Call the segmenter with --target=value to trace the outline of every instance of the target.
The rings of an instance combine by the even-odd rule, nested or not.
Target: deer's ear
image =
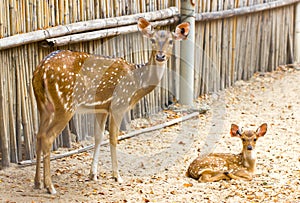
[[[265,123],[263,124],[258,128],[256,132],[258,137],[261,137],[265,135],[267,131],[267,124]]]
[[[152,36],[154,32],[152,27],[150,23],[151,22],[149,22],[144,18],[140,17],[138,20],[138,27],[139,31],[141,31],[144,36],[148,37],[152,37]]]
[[[185,23],[182,23],[176,26],[175,32],[173,34],[175,38],[175,40],[185,40],[187,37],[189,33],[190,29],[190,24],[187,22],[183,22]]]
[[[231,126],[231,130],[230,131],[231,137],[236,137],[241,135],[241,133],[239,129],[239,126],[235,124],[232,124]]]

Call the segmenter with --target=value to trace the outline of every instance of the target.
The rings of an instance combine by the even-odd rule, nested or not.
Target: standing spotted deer
[[[85,112],[95,113],[100,129],[100,133],[95,136],[95,148],[90,173],[90,179],[97,180],[97,169],[100,144],[104,133],[107,117],[110,116],[109,125],[109,135],[112,164],[112,176],[119,182],[123,182],[118,171],[116,148],[119,129],[121,121],[125,112],[132,108],[140,99],[152,91],[160,82],[166,69],[166,63],[172,51],[174,40],[179,40],[186,39],[189,32],[189,23],[183,23],[177,26],[175,32],[170,32],[161,30],[157,31],[153,30],[150,23],[143,18],[138,18],[138,27],[144,36],[151,39],[152,45],[152,50],[149,61],[144,65],[136,65],[128,62],[121,58],[114,58],[92,55],[80,52],[64,51],[56,51],[45,57],[34,72],[32,83],[40,116],[40,124],[37,136],[36,151],[37,159],[35,181],[35,188],[41,188],[40,178],[41,155],[43,152],[44,166],[44,186],[50,194],[55,194],[56,192],[51,179],[50,170],[50,152],[53,142],[60,132],[61,132],[77,110]]]
[[[267,131],[267,124],[263,123],[255,132],[250,130],[242,132],[240,131],[238,125],[232,124],[230,133],[232,137],[239,137],[241,140],[243,145],[242,152],[238,154],[213,153],[203,157],[199,157],[194,160],[190,165],[187,172],[188,176],[193,178],[199,180],[199,182],[213,182],[223,180],[237,179],[238,180],[252,180],[256,167],[256,153],[255,148],[257,139],[265,135]]]

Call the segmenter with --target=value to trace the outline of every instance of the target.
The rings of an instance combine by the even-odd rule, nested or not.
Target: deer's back
[[[124,60],[120,58],[113,58],[102,56],[91,55],[83,52],[74,52],[66,50],[60,50],[51,53],[43,59],[36,69],[33,76],[33,87],[36,98],[41,102],[51,101],[56,108],[63,108],[66,110],[73,110],[80,105],[88,107],[100,106],[108,106],[111,100],[115,88],[125,76],[132,71],[132,66]]]
[[[187,172],[188,176],[197,179],[199,179],[201,171],[208,169],[212,171],[216,171],[227,172],[231,170],[236,170],[242,168],[242,158],[241,154],[235,154],[216,153],[201,157],[197,157],[190,165]]]

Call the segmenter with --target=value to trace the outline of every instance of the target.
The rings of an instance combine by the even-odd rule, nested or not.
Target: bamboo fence
[[[38,113],[31,84],[32,74],[39,61],[53,50],[60,49],[69,49],[104,55],[120,56],[131,62],[138,63],[146,63],[149,56],[149,42],[138,33],[135,24],[138,16],[144,16],[166,29],[173,30],[180,17],[179,10],[180,0],[164,0],[160,1],[148,0],[143,1],[131,0],[120,1],[110,0],[53,0],[44,1],[32,0],[1,0],[0,5],[0,64],[1,68],[0,75],[0,149],[2,166],[7,167],[10,162],[18,163],[23,160],[33,159],[35,150],[35,136],[38,129]],[[195,97],[220,90],[230,86],[236,81],[249,79],[256,71],[271,71],[281,64],[293,63],[294,49],[295,4],[299,0],[247,0],[213,0],[209,1],[199,0],[196,3],[195,57],[194,66],[195,70],[194,83]],[[167,107],[170,103],[178,98],[179,70],[179,45],[174,47],[174,55],[168,63],[170,69],[164,77],[160,86],[140,101],[128,115],[128,120],[149,115]],[[55,143],[53,148],[70,145],[70,132],[76,135],[76,140],[83,140],[94,134],[94,116],[82,114],[74,116],[69,125]]]

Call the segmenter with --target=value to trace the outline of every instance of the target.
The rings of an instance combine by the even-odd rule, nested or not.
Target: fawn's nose
[[[247,150],[252,150],[254,148],[250,145],[248,145],[247,148]]]
[[[163,54],[157,54],[156,56],[156,60],[160,62],[162,62],[166,60],[166,56]]]

